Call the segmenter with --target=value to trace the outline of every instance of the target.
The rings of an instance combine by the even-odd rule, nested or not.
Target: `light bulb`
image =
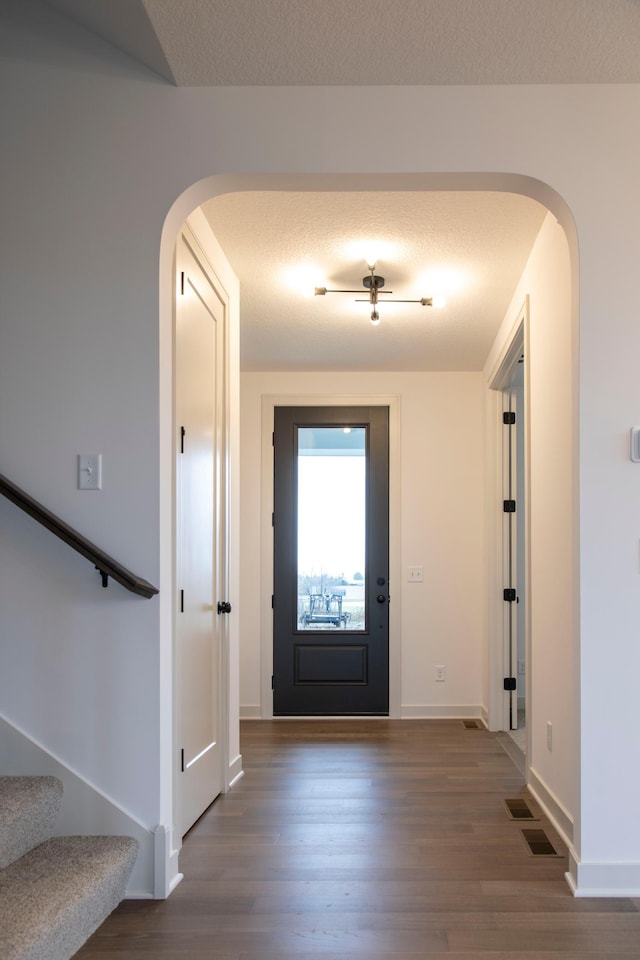
[[[446,299],[442,296],[434,296],[432,299],[432,304],[434,308],[443,308],[446,304]]]
[[[374,309],[371,313],[370,320],[371,324],[375,326],[379,325],[380,321],[380,317],[378,312]]]

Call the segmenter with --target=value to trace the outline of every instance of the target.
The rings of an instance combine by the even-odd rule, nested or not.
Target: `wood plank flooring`
[[[228,795],[219,798],[186,837],[179,863],[185,878],[167,902],[125,901],[77,955],[77,960],[230,960],[436,960],[627,960],[640,957],[640,913],[636,900],[573,899],[565,882],[566,851],[546,821],[540,823],[563,856],[551,858],[532,858],[520,835],[522,825],[507,818],[503,800],[525,794],[522,778],[493,733],[465,729],[460,721],[370,721],[275,722],[251,721],[242,724],[242,747],[245,775]]]

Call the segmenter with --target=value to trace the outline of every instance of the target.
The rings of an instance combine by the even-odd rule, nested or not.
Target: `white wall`
[[[529,554],[529,587],[527,600],[530,629],[530,695],[527,702],[527,728],[529,739],[529,775],[532,788],[543,798],[570,839],[577,814],[579,774],[578,691],[576,679],[579,666],[577,620],[574,587],[578,572],[573,552],[575,529],[574,504],[577,494],[577,475],[573,466],[575,441],[573,406],[577,372],[576,332],[573,324],[570,256],[566,236],[554,216],[548,214],[538,235],[500,331],[484,368],[487,385],[527,297],[529,326],[525,338],[528,434],[525,453],[530,469],[530,484],[525,498]],[[552,751],[547,750],[546,722],[553,723]]]
[[[261,660],[260,531],[266,529],[261,512],[261,478],[271,476],[272,465],[261,463],[262,397],[389,395],[399,399],[400,447],[399,479],[400,527],[392,541],[400,542],[401,583],[390,583],[391,604],[400,606],[400,636],[390,638],[401,647],[400,711],[402,716],[479,716],[482,703],[481,669],[484,582],[482,432],[482,383],[480,373],[329,374],[245,373],[241,375],[241,593],[242,615],[241,654],[241,713],[246,716],[261,716],[260,677]],[[424,565],[424,583],[407,583],[407,566]],[[446,683],[434,682],[434,665],[443,663],[447,669]]]
[[[159,572],[159,434],[159,315],[171,295],[164,261],[159,285],[159,250],[163,224],[177,197],[194,207],[217,191],[254,188],[518,189],[546,203],[569,231],[572,266],[580,307],[579,403],[573,407],[580,513],[573,544],[581,576],[572,585],[580,613],[580,861],[572,866],[581,892],[640,890],[640,837],[634,820],[640,797],[637,768],[636,679],[639,673],[638,467],[628,461],[628,429],[638,421],[637,224],[640,214],[640,180],[638,176],[640,87],[619,85],[591,86],[174,89],[34,0],[7,0],[1,10],[0,127],[3,132],[0,256],[0,464],[4,472],[153,582]],[[3,711],[33,736],[150,826],[160,821],[168,789],[160,771],[171,747],[161,722],[160,678],[171,678],[159,622],[159,603],[126,597],[116,586],[102,592],[87,566],[46,541],[6,504],[0,507],[3,543],[0,576]],[[104,492],[96,497],[75,491],[74,455],[86,450],[104,453]],[[368,120],[373,100],[386,128],[372,152]]]

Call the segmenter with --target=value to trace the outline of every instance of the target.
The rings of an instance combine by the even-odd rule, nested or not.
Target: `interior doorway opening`
[[[412,189],[435,190],[462,188],[473,190],[513,190],[534,197],[554,212],[568,237],[574,274],[577,261],[572,217],[561,198],[545,185],[524,177],[495,174],[399,175],[388,176],[295,176],[283,178],[262,175],[223,177],[213,176],[193,185],[179,199],[166,222],[161,255],[161,274],[169,276],[174,238],[186,215],[219,193],[277,188],[281,190],[401,190]],[[269,544],[271,511],[264,505],[273,479],[267,475],[263,477],[260,511],[264,516],[264,546],[259,552],[263,561],[251,581],[253,610],[243,609],[243,620],[250,623],[249,640],[241,654],[235,617],[229,623],[230,735],[229,765],[237,776],[240,758],[235,726],[238,716],[257,717],[270,715],[272,663],[272,613],[270,604],[272,563]],[[161,536],[162,606],[163,613],[161,630],[163,665],[161,684],[164,701],[169,701],[172,694],[173,671],[171,625],[175,594],[172,589],[172,504],[170,486],[173,434],[171,424],[171,308],[169,286],[165,283],[161,289],[161,320],[160,407],[162,430]],[[403,711],[400,677],[400,589],[403,556],[399,543],[392,544],[391,554],[397,587],[390,615],[396,626],[390,637],[390,715],[399,717]],[[163,794],[168,824],[173,820],[170,801],[174,776],[174,746],[170,716],[164,714],[161,725],[161,739],[163,746]],[[275,396],[282,402],[318,403],[318,398],[300,397],[301,386],[297,384],[285,393],[275,384],[262,399],[267,414]],[[231,525],[232,566],[231,571],[232,587],[240,581],[240,535],[238,523]],[[237,680],[246,662],[251,664],[251,697],[239,700]],[[392,513],[399,517],[399,466],[395,466],[396,480],[392,471]],[[490,680],[486,700],[488,717],[498,716],[493,710],[494,694]],[[231,364],[230,396],[237,396],[236,364]],[[232,513],[239,518],[238,489],[232,488]],[[233,456],[237,457],[238,431],[232,428],[230,435]],[[322,402],[333,399],[342,389],[328,386]],[[269,453],[270,435],[260,443]],[[230,353],[237,358],[237,345],[232,341]],[[379,400],[378,392],[369,387],[368,394]],[[254,531],[260,524],[260,517],[252,518]],[[234,338],[238,326],[235,322],[229,326]],[[237,427],[237,416],[234,412],[232,427]],[[396,449],[395,463],[401,459]],[[491,669],[490,676],[500,673]],[[254,686],[259,695],[253,696]]]

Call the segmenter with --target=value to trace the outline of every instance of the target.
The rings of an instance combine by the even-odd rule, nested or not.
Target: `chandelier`
[[[377,326],[380,322],[380,316],[378,310],[379,297],[382,295],[386,299],[380,302],[409,303],[418,303],[423,306],[434,307],[442,307],[446,304],[442,297],[423,297],[416,299],[387,299],[394,292],[382,290],[385,283],[385,278],[375,273],[376,264],[367,264],[370,273],[361,279],[363,288],[368,291],[367,299],[356,299],[356,302],[367,302],[371,305],[370,321],[372,325]],[[329,289],[325,287],[315,287],[315,296],[323,296],[329,293],[361,293],[360,290],[346,290]]]

